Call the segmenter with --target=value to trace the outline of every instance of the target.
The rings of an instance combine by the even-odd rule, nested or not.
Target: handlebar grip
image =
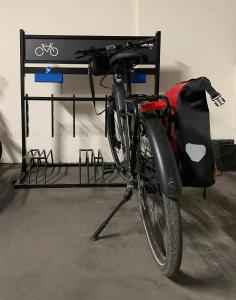
[[[131,45],[137,46],[140,46],[144,44],[149,44],[147,43],[155,42],[156,38],[154,37],[150,38],[149,38],[145,40],[140,40],[142,41],[138,40],[133,42],[131,40],[130,44],[131,42]]]

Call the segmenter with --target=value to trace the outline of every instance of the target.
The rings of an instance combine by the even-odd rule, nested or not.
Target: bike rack
[[[14,185],[17,188],[21,188],[86,187],[125,187],[126,185],[119,175],[113,162],[105,162],[101,150],[95,153],[93,149],[78,149],[79,157],[77,162],[72,163],[54,162],[52,149],[46,153],[46,149],[33,149],[27,150],[27,139],[30,133],[29,126],[29,103],[32,101],[49,101],[51,104],[51,137],[54,138],[54,102],[67,101],[72,102],[72,107],[73,137],[76,137],[75,126],[75,110],[77,102],[87,101],[92,103],[92,97],[80,97],[73,95],[70,97],[59,97],[53,95],[42,97],[28,95],[25,91],[25,75],[38,73],[43,74],[47,73],[46,68],[41,64],[48,64],[53,65],[57,64],[74,65],[64,67],[52,66],[51,74],[68,74],[81,75],[88,74],[88,67],[83,67],[88,61],[75,59],[75,50],[80,48],[101,47],[111,44],[122,44],[129,40],[146,39],[150,36],[74,36],[52,35],[27,35],[21,28],[20,33],[20,71],[21,93],[21,119],[22,141],[22,159],[20,175]],[[152,51],[148,51],[149,61],[148,66],[142,67],[135,69],[135,74],[141,74],[154,75],[155,80],[154,89],[155,94],[159,94],[160,63],[160,52],[161,32],[159,31],[155,34],[156,40]],[[65,176],[55,176],[54,172],[60,173],[60,169],[65,168],[65,174],[69,167],[74,169],[74,182],[64,182]],[[94,98],[97,102],[103,102],[106,108],[107,100],[107,96]],[[126,74],[128,79],[127,88],[128,92],[131,93],[131,85],[130,74]]]

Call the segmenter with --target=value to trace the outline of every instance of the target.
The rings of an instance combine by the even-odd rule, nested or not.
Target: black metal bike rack
[[[20,30],[20,69],[21,91],[21,119],[22,141],[22,159],[20,176],[15,183],[15,188],[21,188],[84,187],[125,187],[126,185],[119,176],[114,163],[104,161],[101,150],[95,153],[93,149],[79,149],[79,153],[78,162],[72,163],[54,163],[52,150],[46,152],[46,149],[27,149],[27,137],[29,137],[29,101],[47,101],[51,102],[51,137],[54,138],[54,103],[60,101],[72,101],[73,137],[76,137],[75,126],[75,110],[77,102],[87,101],[92,103],[92,97],[80,97],[73,95],[70,97],[60,97],[52,95],[43,97],[31,96],[25,93],[25,75],[38,73],[45,74],[46,68],[41,65],[46,63],[52,65],[54,64],[73,65],[73,67],[69,66],[63,67],[52,66],[51,74],[70,74],[81,75],[88,74],[88,67],[83,66],[88,62],[81,60],[79,61],[75,59],[75,50],[80,48],[97,47],[102,47],[111,44],[122,44],[131,39],[136,40],[150,38],[147,36],[73,36],[51,35],[26,35],[24,30]],[[135,73],[140,74],[154,75],[155,80],[154,89],[155,94],[159,94],[160,58],[161,32],[159,30],[156,34],[156,41],[152,51],[147,52],[149,59],[148,66],[141,66],[135,69]],[[62,168],[76,167],[75,183],[67,182],[52,181],[49,174],[49,169]],[[36,48],[43,44],[49,44],[52,43],[58,50],[57,55],[53,56],[48,52],[40,56],[36,55]],[[106,97],[95,97],[96,101],[106,103],[107,98]],[[127,90],[131,91],[131,85],[130,76],[128,76]]]

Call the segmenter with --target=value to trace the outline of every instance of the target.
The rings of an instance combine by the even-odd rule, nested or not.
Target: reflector
[[[145,102],[141,104],[138,105],[139,110],[142,112],[156,110],[160,110],[166,108],[166,102],[164,101],[153,101],[151,102]]]

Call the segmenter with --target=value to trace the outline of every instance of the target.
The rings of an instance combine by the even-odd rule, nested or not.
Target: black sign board
[[[104,47],[108,45],[123,45],[129,40],[140,40],[145,39],[150,37],[144,36],[133,37],[125,36],[111,36],[113,37],[105,36],[40,36],[29,36],[25,35],[25,62],[32,63],[60,63],[64,64],[69,63],[73,63],[80,64],[87,62],[83,60],[78,61],[75,57],[75,51],[78,49],[87,49],[91,47],[99,48]],[[156,46],[152,50],[146,49],[142,50],[148,55],[149,59],[148,64],[155,64],[156,60]]]

